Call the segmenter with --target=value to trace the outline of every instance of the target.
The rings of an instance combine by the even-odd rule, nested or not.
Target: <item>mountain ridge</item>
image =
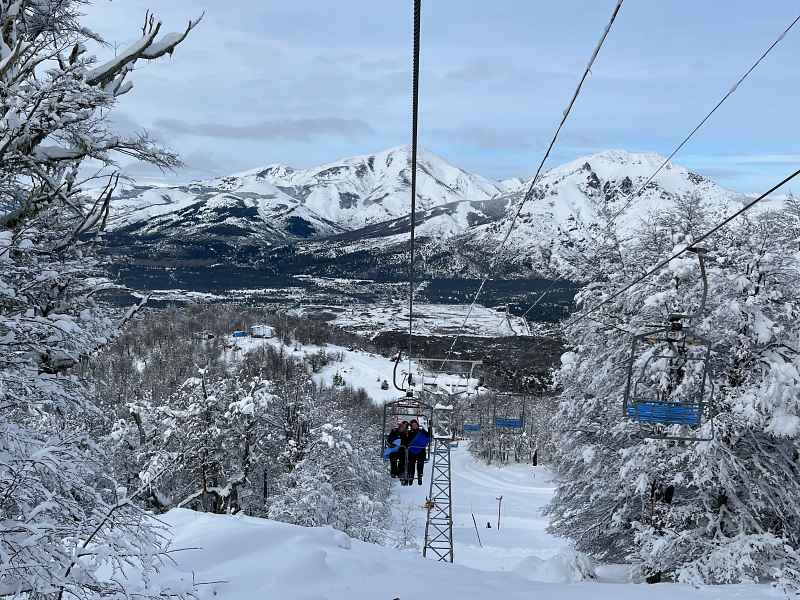
[[[275,163],[234,175],[172,187],[137,186],[124,191],[112,204],[118,215],[111,220],[107,237],[114,253],[145,260],[145,251],[137,248],[137,240],[150,242],[146,259],[151,262],[204,264],[225,260],[282,273],[366,276],[380,275],[384,266],[398,264],[407,247],[410,200],[409,148],[403,146],[302,169]],[[602,220],[620,210],[622,226],[631,227],[650,209],[696,195],[724,207],[740,196],[670,161],[631,203],[629,198],[665,160],[657,154],[606,150],[550,168],[538,180],[532,200],[522,209],[508,244],[507,271],[516,276],[534,272],[546,247],[563,232]],[[495,182],[456,167],[425,149],[419,155],[417,218],[416,226],[423,269],[441,275],[475,276],[486,269],[485,260],[501,242],[531,181],[518,178]]]

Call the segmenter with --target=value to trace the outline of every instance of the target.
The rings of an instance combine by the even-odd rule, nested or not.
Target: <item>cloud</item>
[[[246,125],[236,125],[221,123],[190,123],[178,119],[164,118],[156,120],[155,125],[159,128],[175,134],[216,138],[237,139],[251,139],[255,140],[274,139],[297,141],[307,141],[314,137],[329,135],[349,137],[372,133],[372,129],[366,122],[356,119],[347,119],[335,117],[321,117],[317,118],[291,119],[262,121]]]
[[[136,120],[132,116],[125,112],[116,110],[112,112],[108,117],[108,122],[112,131],[120,135],[131,135],[139,133],[146,129]]]
[[[509,72],[505,66],[492,63],[488,61],[476,61],[449,70],[444,74],[443,79],[450,82],[462,82],[470,84],[481,82],[486,82],[499,79],[509,74]]]
[[[212,154],[205,150],[192,150],[183,156],[184,165],[172,171],[162,171],[152,164],[139,161],[132,161],[120,166],[123,174],[134,179],[140,178],[168,183],[183,183],[192,179],[205,179],[225,175],[244,170],[253,166],[248,162],[244,162],[229,154]]]
[[[207,152],[195,150],[183,156],[184,167],[180,170],[190,172],[210,174],[216,175],[229,173],[241,165],[232,166],[229,160],[222,161]]]
[[[709,156],[705,157],[707,162],[716,162],[729,164],[746,165],[795,165],[800,163],[800,154],[742,154],[736,155]]]
[[[471,147],[483,150],[512,150],[536,148],[540,145],[531,135],[521,131],[476,127],[462,127],[455,129],[440,129],[432,130],[431,134],[443,140],[456,140]]]

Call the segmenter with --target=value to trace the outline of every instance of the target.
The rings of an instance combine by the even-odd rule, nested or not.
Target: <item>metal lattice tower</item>
[[[423,550],[423,556],[430,554],[440,561],[453,562],[453,548],[450,444],[452,437],[451,419],[453,407],[437,404],[433,411],[433,456],[427,518],[425,530],[425,544]]]

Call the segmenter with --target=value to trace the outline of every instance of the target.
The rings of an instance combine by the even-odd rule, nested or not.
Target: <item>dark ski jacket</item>
[[[387,445],[392,445],[395,440],[402,438],[402,434],[398,428],[393,428],[390,432],[387,437]]]
[[[425,451],[428,445],[430,438],[428,433],[425,429],[421,428],[415,432],[410,432],[408,444],[408,450],[410,454],[417,455]]]

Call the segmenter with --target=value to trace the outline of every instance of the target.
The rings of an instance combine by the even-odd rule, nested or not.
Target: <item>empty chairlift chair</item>
[[[707,295],[707,285],[703,249],[691,249],[698,257],[703,286],[703,292],[700,308],[693,314],[672,314],[666,324],[653,326],[648,330],[633,337],[624,400],[624,415],[642,425],[641,436],[690,441],[710,440],[713,435],[713,424],[706,430],[710,435],[696,435],[705,419],[713,416],[712,406],[714,393],[709,364],[711,349],[710,341],[695,333],[691,320],[703,314]]]

